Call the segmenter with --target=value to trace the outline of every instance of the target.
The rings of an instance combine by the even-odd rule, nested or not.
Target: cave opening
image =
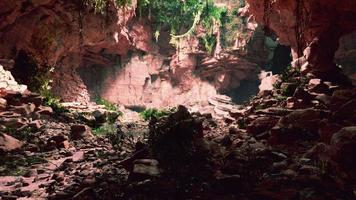
[[[258,74],[254,74],[253,76],[248,78],[241,81],[239,87],[235,88],[226,89],[223,91],[219,91],[223,94],[231,97],[233,102],[237,104],[242,104],[258,94],[259,92],[259,88],[261,84],[261,77],[258,76]],[[277,75],[281,74],[287,70],[288,66],[290,66],[292,59],[291,54],[291,50],[290,46],[286,46],[279,44],[277,44],[273,51],[273,55],[271,59],[266,63],[259,65],[262,71],[267,72],[272,72],[273,75]]]
[[[27,52],[23,50],[19,50],[16,56],[14,61],[15,61],[13,68],[12,67],[11,72],[15,79],[17,81],[21,84],[27,85],[30,90],[34,91],[38,91],[39,87],[38,82],[35,77],[39,72],[40,69],[36,63],[36,62]]]

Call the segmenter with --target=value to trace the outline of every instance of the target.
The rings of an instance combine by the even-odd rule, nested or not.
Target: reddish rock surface
[[[313,72],[317,75],[326,77],[331,79],[336,78],[335,74],[329,73],[337,71],[336,65],[333,62],[334,55],[339,45],[339,40],[342,36],[352,32],[356,29],[356,2],[347,0],[310,0],[306,1],[300,0],[268,0],[264,1],[254,0],[246,0],[249,4],[249,12],[254,15],[257,21],[269,28],[277,34],[281,43],[291,45],[293,52],[293,58],[296,59],[303,56],[305,61],[300,63],[302,66],[306,60],[308,62],[304,67]]]

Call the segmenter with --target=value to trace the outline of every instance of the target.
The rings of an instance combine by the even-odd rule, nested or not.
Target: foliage
[[[60,103],[60,99],[54,96],[52,93],[44,91],[39,93],[44,97],[44,105],[51,107],[55,113],[59,114],[60,113],[64,113],[69,111]]]
[[[288,66],[286,70],[281,74],[278,81],[273,85],[275,89],[280,89],[282,83],[295,83],[299,85],[301,84],[300,80],[294,78],[300,76],[300,70],[296,68],[294,68],[290,66]]]
[[[174,109],[167,110],[165,109],[159,110],[155,108],[150,108],[140,113],[140,116],[146,121],[148,121],[152,119],[153,118],[154,118],[158,119],[164,117],[162,116],[166,116],[172,113],[173,111],[174,113]]]
[[[105,123],[105,124],[97,128],[93,129],[93,134],[99,136],[103,136],[109,139],[109,141],[113,144],[117,144],[121,141],[121,137],[123,137],[118,133],[120,132],[117,126],[117,124],[111,123]]]
[[[95,102],[97,103],[95,104],[102,105],[106,108],[104,109],[106,109],[110,111],[114,111],[118,112],[118,108],[117,105],[106,100],[101,98],[97,98]]]
[[[16,129],[7,127],[1,131],[9,134],[19,140],[24,141],[28,141],[33,138],[33,133],[40,130],[31,127],[27,127],[20,129]]]
[[[100,13],[104,13],[104,11],[107,7],[109,5],[109,1],[112,1],[112,0],[83,0],[83,3],[88,6],[90,6],[94,8],[95,12]],[[127,6],[131,4],[131,0],[113,0],[114,4],[115,2],[115,6],[119,8]]]
[[[5,155],[0,157],[0,176],[22,176],[27,173],[30,166],[37,164],[45,163],[48,161],[47,160],[41,157],[37,156],[31,156],[25,157],[8,154],[10,155]]]

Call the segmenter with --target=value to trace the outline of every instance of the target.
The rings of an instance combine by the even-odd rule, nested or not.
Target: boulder
[[[71,128],[70,138],[74,140],[83,139],[89,139],[93,137],[90,127],[89,127],[85,125],[79,124],[74,124],[76,125],[72,125]]]
[[[10,117],[12,118],[0,118],[0,124],[8,128],[18,129],[27,125],[29,122],[26,118],[22,118],[18,117],[20,118],[12,117],[14,118]]]
[[[46,150],[53,150],[57,148],[59,149],[62,148],[66,148],[66,150],[69,146],[68,138],[66,136],[62,135],[57,135],[52,137],[47,140],[47,143],[45,147]]]
[[[35,108],[36,108],[35,104],[31,103],[27,103],[29,104],[24,104],[20,106],[11,106],[10,111],[12,111],[16,113],[20,114],[24,116],[29,116],[33,111],[34,113]]]
[[[356,161],[354,158],[354,154],[356,151],[356,126],[348,126],[350,127],[345,127],[340,130],[332,136],[330,150],[332,159],[338,163],[341,169],[347,172],[351,179],[356,180]]]
[[[319,121],[323,118],[325,114],[323,111],[311,108],[307,108],[309,109],[299,109],[292,112],[279,120],[278,124],[280,127],[289,128],[293,128],[304,129],[313,132],[317,132],[318,128]]]
[[[53,109],[51,107],[47,106],[40,106],[38,107],[37,108],[36,115],[40,116],[39,117],[39,118],[51,116],[53,113]]]
[[[0,150],[4,152],[7,152],[19,149],[23,146],[22,142],[15,138],[9,135],[2,133],[0,133]]]
[[[289,83],[285,82],[281,84],[280,88],[283,94],[287,96],[292,96],[295,92],[298,86],[298,85],[294,83]]]
[[[259,117],[251,122],[252,123],[248,124],[246,129],[248,133],[253,135],[257,135],[264,132],[269,130],[270,129],[275,126],[279,119],[279,117],[271,116],[261,116],[263,117]]]

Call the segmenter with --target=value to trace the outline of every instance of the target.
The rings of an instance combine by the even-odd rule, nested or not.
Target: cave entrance
[[[231,97],[233,102],[237,104],[241,104],[249,100],[254,96],[258,94],[261,81],[259,78],[258,74],[254,74],[253,76],[243,80],[240,82],[240,86],[237,88],[231,88],[220,93]],[[266,71],[272,72],[274,74],[280,74],[284,72],[290,65],[292,61],[291,52],[291,47],[278,44],[274,49],[272,58],[266,63],[260,65],[261,70]]]
[[[37,91],[38,87],[38,84],[36,84],[36,80],[35,78],[39,70],[38,66],[34,60],[26,51],[22,50],[19,50],[15,58],[15,62],[14,66],[11,70],[11,72],[15,79],[19,84],[23,84],[28,86],[29,90],[33,91]]]

